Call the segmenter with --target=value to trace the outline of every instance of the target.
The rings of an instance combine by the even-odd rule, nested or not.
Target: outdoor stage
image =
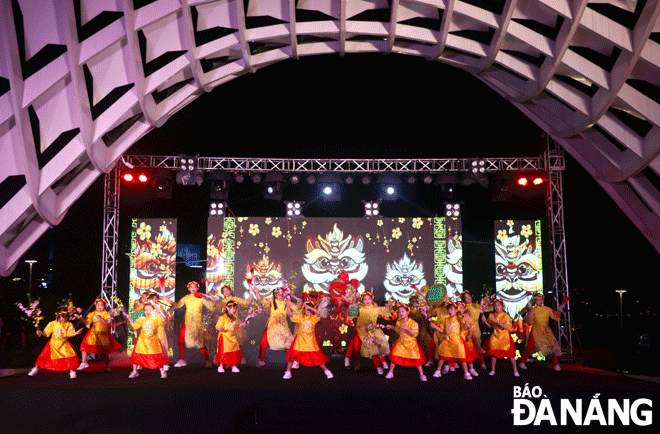
[[[470,381],[464,380],[460,369],[438,378],[431,377],[434,367],[424,368],[429,381],[421,383],[415,369],[396,367],[394,379],[388,380],[377,374],[370,360],[363,359],[360,372],[344,369],[342,359],[334,358],[328,365],[335,377],[329,381],[319,368],[302,368],[294,372],[291,380],[283,380],[284,365],[276,362],[261,368],[242,366],[240,373],[217,373],[215,368],[206,368],[198,364],[182,368],[170,368],[168,379],[161,379],[158,371],[141,370],[139,378],[129,379],[130,367],[114,366],[110,372],[78,372],[78,379],[70,379],[67,373],[40,372],[33,378],[26,373],[0,378],[0,418],[4,433],[191,433],[255,433],[284,432],[361,433],[403,431],[411,433],[587,432],[588,426],[553,427],[546,421],[540,425],[514,426],[512,411],[515,386],[541,387],[543,397],[530,399],[538,405],[546,397],[550,400],[559,425],[559,401],[566,398],[574,405],[577,400],[582,400],[584,417],[594,396],[600,400],[606,419],[608,399],[615,399],[621,404],[645,398],[657,405],[660,392],[660,383],[568,364],[560,373],[543,364],[533,364],[517,378],[513,377],[510,363],[499,361],[497,375],[492,377],[480,370],[480,376]],[[589,424],[608,431],[649,432],[654,426],[639,427],[633,423],[623,428],[616,418],[618,428],[601,428],[597,421]],[[652,409],[641,405],[638,412]]]

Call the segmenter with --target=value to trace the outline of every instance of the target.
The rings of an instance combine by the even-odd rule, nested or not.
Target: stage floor
[[[197,365],[170,369],[168,378],[161,379],[158,371],[142,370],[138,378],[128,379],[129,367],[113,366],[110,372],[78,372],[78,379],[70,379],[67,373],[41,371],[33,378],[26,373],[0,378],[0,419],[5,433],[188,433],[271,433],[290,432],[339,433],[406,432],[411,433],[540,432],[572,432],[589,430],[587,426],[558,427],[542,421],[540,425],[515,426],[511,410],[514,404],[514,386],[539,387],[543,395],[532,399],[537,405],[544,398],[550,399],[559,425],[559,402],[563,399],[583,402],[583,414],[593,398],[600,400],[607,418],[607,399],[615,399],[621,403],[646,398],[656,405],[660,400],[660,383],[566,364],[561,372],[553,371],[544,364],[533,364],[517,378],[513,377],[510,364],[500,360],[496,376],[488,376],[486,371],[479,370],[480,376],[470,381],[464,380],[461,368],[439,378],[432,378],[433,367],[424,368],[429,381],[421,383],[415,368],[396,367],[394,378],[389,380],[377,374],[370,360],[363,359],[361,372],[343,368],[343,359],[332,359],[328,365],[335,377],[329,381],[319,367],[294,369],[292,380],[283,380],[283,364],[273,364],[260,368],[242,365],[240,373],[219,373],[214,369]],[[624,431],[651,431],[653,427],[639,427],[632,423]],[[642,405],[640,409],[658,411]],[[597,421],[589,425],[600,427]]]

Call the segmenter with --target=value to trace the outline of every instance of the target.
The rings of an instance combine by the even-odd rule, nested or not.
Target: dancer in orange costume
[[[143,308],[145,316],[134,321],[127,315],[130,326],[135,330],[140,330],[139,335],[136,341],[131,357],[131,361],[133,365],[133,370],[128,378],[134,378],[138,376],[138,367],[149,369],[159,369],[161,373],[161,378],[167,378],[167,372],[164,367],[169,364],[170,360],[165,351],[158,335],[158,330],[165,322],[165,317],[156,307],[152,302],[146,302]]]
[[[226,304],[223,315],[218,320],[216,327],[218,333],[217,352],[215,358],[215,362],[218,366],[218,372],[223,373],[225,367],[231,367],[233,372],[239,372],[238,364],[242,361],[242,352],[239,346],[236,331],[244,325],[240,324],[237,317],[238,303],[230,299]]]
[[[389,357],[391,362],[390,369],[385,378],[389,379],[393,378],[394,368],[398,365],[410,367],[416,367],[419,373],[421,381],[428,381],[423,372],[422,367],[426,361],[423,351],[416,338],[419,332],[419,324],[409,317],[410,308],[407,305],[401,304],[397,307],[398,319],[395,326],[387,325],[387,329],[393,329],[399,334],[399,338],[393,344]]]
[[[328,362],[328,357],[321,350],[315,332],[315,325],[320,321],[320,312],[316,309],[311,301],[305,302],[303,306],[304,310],[304,314],[294,314],[291,310],[290,305],[290,301],[286,299],[286,307],[292,321],[300,325],[298,332],[291,346],[287,351],[287,369],[283,377],[285,379],[291,379],[291,370],[295,362],[307,367],[318,366],[324,371],[328,379],[333,378],[333,375],[324,364]]]
[[[489,315],[487,320],[483,311],[481,314],[485,322],[493,328],[493,332],[484,344],[483,347],[487,355],[491,356],[491,370],[488,375],[495,375],[496,359],[508,358],[511,362],[513,368],[514,376],[519,376],[515,358],[516,347],[510,332],[513,322],[511,318],[504,310],[504,302],[500,299],[494,299],[493,304],[494,312]]]
[[[431,322],[431,327],[440,333],[444,337],[438,347],[438,353],[439,361],[437,369],[432,376],[437,377],[442,377],[442,367],[445,361],[461,363],[464,371],[464,378],[470,380],[472,379],[467,367],[467,357],[464,336],[463,338],[464,321],[456,315],[458,311],[456,304],[451,302],[446,305],[448,315],[439,327]]]
[[[37,374],[39,368],[56,371],[69,371],[70,378],[76,378],[76,374],[75,370],[78,365],[78,358],[73,347],[67,338],[81,334],[83,327],[76,332],[73,326],[68,320],[70,313],[67,309],[63,309],[57,312],[55,320],[48,323],[44,331],[37,330],[37,335],[49,337],[53,335],[38,357],[33,368],[27,375],[32,376]]]
[[[85,369],[89,366],[87,362],[87,354],[93,354],[100,355],[105,359],[106,371],[109,371],[109,359],[107,355],[112,352],[119,350],[122,345],[110,334],[111,317],[110,313],[106,310],[106,301],[101,298],[95,300],[95,310],[89,313],[82,321],[89,329],[82,342],[80,347],[82,355],[81,362],[77,369],[81,370]]]

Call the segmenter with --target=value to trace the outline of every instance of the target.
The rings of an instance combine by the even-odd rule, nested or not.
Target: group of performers
[[[486,369],[484,356],[491,356],[490,375],[495,375],[498,359],[509,359],[515,376],[519,376],[518,368],[527,369],[525,363],[532,353],[537,351],[546,356],[552,356],[554,369],[559,370],[560,347],[549,326],[549,319],[559,320],[564,302],[557,311],[545,306],[542,294],[535,294],[526,308],[525,321],[531,324],[531,331],[520,363],[516,364],[516,347],[511,334],[513,320],[504,310],[504,302],[498,298],[477,303],[466,290],[461,295],[461,301],[455,302],[448,300],[432,305],[427,303],[422,292],[412,298],[410,304],[396,303],[390,299],[383,307],[375,304],[373,292],[365,291],[349,299],[333,300],[332,304],[346,313],[346,319],[354,323],[354,332],[344,357],[344,365],[348,368],[353,363],[358,369],[360,357],[371,358],[378,373],[389,379],[393,378],[396,365],[418,369],[421,381],[428,381],[422,367],[433,365],[438,360],[433,377],[440,377],[459,363],[467,380],[479,375],[473,364],[478,361],[482,369]],[[324,315],[324,298],[296,297],[285,287],[277,288],[271,297],[263,298],[257,294],[259,309],[252,307],[255,300],[254,292],[246,299],[234,296],[229,286],[224,286],[219,297],[201,293],[196,282],[187,284],[189,294],[175,302],[156,293],[144,294],[135,308],[144,310],[144,316],[134,320],[126,314],[129,325],[138,335],[131,356],[132,370],[128,378],[138,377],[140,368],[160,370],[161,378],[166,378],[171,360],[168,355],[169,347],[165,330],[167,319],[164,307],[186,308],[185,317],[178,334],[179,359],[173,367],[186,367],[185,348],[198,348],[209,367],[212,363],[206,345],[207,337],[202,314],[204,308],[221,311],[215,327],[218,333],[215,360],[218,372],[239,372],[238,364],[244,363],[243,347],[247,339],[246,328],[250,318],[239,319],[239,308],[252,308],[252,315],[263,312],[269,315],[260,343],[258,367],[264,366],[266,350],[285,351],[287,366],[283,378],[290,379],[292,371],[300,366],[319,366],[328,378],[334,378],[327,366],[328,357],[321,349],[315,328]],[[76,370],[87,369],[87,354],[101,355],[109,370],[109,354],[122,348],[110,332],[111,318],[104,299],[97,299],[93,310],[81,321],[89,329],[80,347],[82,355],[81,364],[68,338],[81,334],[84,329],[75,330],[69,319],[70,312],[61,310],[39,335],[51,337],[28,375],[36,375],[39,368],[57,371],[69,371],[71,378],[76,378]],[[480,321],[492,329],[490,336],[482,344]],[[383,329],[392,330],[399,336],[391,346]],[[428,351],[422,350],[422,332],[426,333]],[[289,319],[295,326],[293,333],[289,326]]]

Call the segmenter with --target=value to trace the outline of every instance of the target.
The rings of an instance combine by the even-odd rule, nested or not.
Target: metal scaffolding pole
[[[559,306],[569,294],[569,290],[567,268],[563,197],[562,173],[565,169],[565,155],[558,143],[548,136],[546,143],[545,162],[548,175],[547,194],[546,193],[547,202],[548,220],[551,234],[550,241],[552,250],[553,266],[553,294],[555,302],[555,306]],[[562,358],[569,363],[573,361],[572,328],[569,304],[557,325],[557,335],[563,354]]]
[[[102,268],[101,297],[105,299],[109,307],[114,308],[115,304],[114,300],[117,295],[117,261],[118,243],[119,207],[120,193],[119,176],[120,178],[119,169],[116,165],[113,169],[105,174],[104,185],[103,233],[102,248]]]

